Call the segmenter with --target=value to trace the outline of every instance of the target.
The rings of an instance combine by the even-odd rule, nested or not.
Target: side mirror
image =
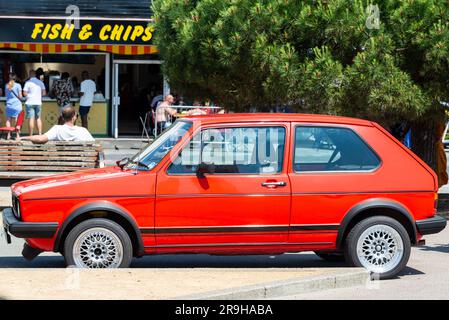
[[[205,178],[205,174],[207,173],[209,174],[214,173],[214,166],[210,164],[202,163],[201,162],[198,166],[196,173],[197,177],[202,179]]]
[[[126,158],[116,161],[117,166],[121,168],[120,169],[124,170],[123,169],[123,167],[127,164],[128,164],[130,160],[127,156]]]

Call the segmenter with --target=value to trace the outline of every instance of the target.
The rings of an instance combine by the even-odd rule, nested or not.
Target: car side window
[[[285,128],[281,127],[238,127],[234,128],[222,128],[206,129],[195,135],[169,167],[167,171],[168,174],[195,174],[200,163],[213,166],[214,170],[214,174],[271,174],[280,173],[282,170],[285,141]]]
[[[295,130],[295,143],[293,169],[297,172],[324,171],[369,171],[378,167],[381,162],[379,158],[374,152],[355,132],[348,128],[334,127],[328,127],[298,126]]]

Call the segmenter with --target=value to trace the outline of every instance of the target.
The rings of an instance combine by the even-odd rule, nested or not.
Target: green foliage
[[[372,14],[367,8],[372,2],[357,0],[153,0],[152,7],[154,14],[156,34],[155,40],[164,61],[163,67],[172,87],[191,95],[207,96],[232,109],[243,110],[255,105],[262,110],[276,104],[288,104],[301,111],[363,117],[386,123],[405,118],[410,120],[429,115],[440,106],[439,101],[448,100],[449,66],[449,3],[445,0],[380,0],[375,2],[380,8],[380,28],[368,28],[366,24]]]

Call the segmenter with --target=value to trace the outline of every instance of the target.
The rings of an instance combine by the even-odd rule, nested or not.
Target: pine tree
[[[449,101],[449,3],[445,0],[379,0],[375,2],[354,0],[154,0],[151,7],[154,13],[156,36],[155,41],[164,62],[163,68],[172,87],[191,96],[207,96],[230,109],[238,111],[248,110],[249,106],[257,106],[260,111],[275,105],[289,104],[297,111],[351,116],[374,120],[388,127],[400,121],[411,123],[413,150],[435,169],[435,124],[446,116],[440,101]]]

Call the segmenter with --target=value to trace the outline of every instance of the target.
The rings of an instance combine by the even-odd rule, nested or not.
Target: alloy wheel
[[[96,227],[96,228],[89,229],[81,233],[75,240],[73,248],[73,258],[76,266],[82,268],[116,268],[120,266],[123,258],[123,246],[118,236],[111,231],[105,228]]]
[[[375,225],[366,229],[360,236],[357,242],[357,255],[362,266],[372,272],[381,274],[393,270],[401,261],[404,251],[404,243],[399,233],[393,228],[387,225]]]

